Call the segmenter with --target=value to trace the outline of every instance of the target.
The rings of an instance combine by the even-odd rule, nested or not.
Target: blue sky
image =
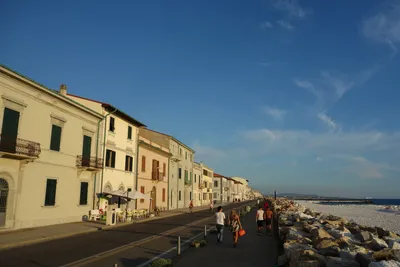
[[[266,193],[274,191],[364,197],[400,197],[400,165],[399,92],[400,5],[393,1],[349,1],[287,0],[221,1],[121,1],[117,4],[106,1],[2,1],[0,12],[0,29],[2,36],[0,55],[1,63],[55,90],[62,83],[67,84],[70,93],[112,103],[146,124],[153,129],[171,134],[196,149],[196,160],[202,161],[224,175],[248,177],[255,187]]]

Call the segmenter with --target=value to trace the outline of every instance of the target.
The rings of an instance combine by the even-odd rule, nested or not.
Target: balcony
[[[152,171],[152,174],[151,179],[154,181],[165,181],[165,177],[166,178],[164,174],[165,173],[163,173],[156,171]]]
[[[14,138],[7,137],[3,135],[0,135],[0,157],[20,160],[27,159],[34,159],[38,158],[41,152],[40,144],[35,142],[13,137]]]
[[[200,183],[198,186],[199,189],[203,189],[207,187],[203,186],[205,185]]]
[[[76,160],[76,164],[77,168],[82,169],[89,171],[95,171],[99,170],[103,168],[103,159],[94,157],[86,158],[84,158],[80,155],[78,155]]]
[[[185,186],[189,186],[192,185],[192,181],[188,179],[184,179],[186,180],[184,182]]]
[[[224,192],[225,191],[228,191],[229,189],[229,187],[223,187]]]

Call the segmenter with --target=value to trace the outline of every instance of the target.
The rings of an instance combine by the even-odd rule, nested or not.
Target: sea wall
[[[278,232],[278,238],[282,242],[283,250],[282,254],[278,259],[278,265],[282,266],[299,267],[337,267],[341,266],[354,267],[376,267],[381,266],[400,267],[400,236],[395,233],[379,227],[371,227],[360,225],[352,221],[347,221],[343,218],[334,215],[317,212],[286,199],[277,199],[276,201],[272,200],[272,207],[276,214],[277,218],[276,228]]]

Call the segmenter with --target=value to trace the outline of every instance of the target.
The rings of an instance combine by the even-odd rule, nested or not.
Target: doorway
[[[1,178],[0,179],[0,227],[5,226],[6,219],[7,203],[8,191],[9,193],[9,187],[7,181]]]
[[[157,193],[156,186],[153,186],[151,194],[152,196],[152,201],[153,205],[152,209],[154,210],[157,206],[158,208],[157,203]]]

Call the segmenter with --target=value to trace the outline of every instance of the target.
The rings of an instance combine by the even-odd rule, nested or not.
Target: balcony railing
[[[2,135],[0,135],[0,151],[3,152],[11,154],[13,154],[9,156],[15,157],[26,158],[38,158],[41,152],[40,144],[38,143],[22,139],[13,137],[9,137]]]
[[[187,185],[192,185],[192,181],[189,179],[185,179],[184,184]]]
[[[102,169],[103,167],[103,159],[101,158],[92,157],[88,158],[83,158],[82,155],[78,155],[76,161],[76,165],[78,168],[97,169]]]
[[[200,188],[198,189],[204,189],[205,188],[204,184],[202,184],[200,183],[198,187]]]
[[[155,181],[164,181],[165,177],[164,173],[163,173],[156,171],[152,171],[152,180]]]

